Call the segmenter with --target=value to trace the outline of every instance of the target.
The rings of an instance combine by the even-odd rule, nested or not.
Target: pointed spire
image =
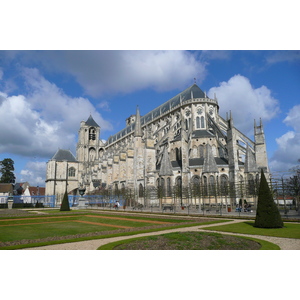
[[[206,173],[218,173],[218,168],[212,152],[212,147],[208,144],[206,144],[206,151],[204,159],[203,171],[201,172]]]
[[[161,164],[159,172],[159,176],[172,176],[173,174],[172,167],[168,151],[166,146],[165,145],[162,156]]]
[[[95,121],[92,116],[91,114],[88,119],[85,123],[86,125],[96,127],[100,127]]]
[[[135,128],[134,137],[142,137],[141,121],[140,113],[139,108],[137,105],[136,113],[136,117]]]

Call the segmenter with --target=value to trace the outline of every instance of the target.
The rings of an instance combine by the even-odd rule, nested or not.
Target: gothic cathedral
[[[47,164],[46,187],[46,195],[56,195],[59,202],[66,190],[70,193],[78,193],[78,187],[85,187],[87,193],[103,189],[120,190],[126,188],[136,192],[137,201],[144,204],[145,199],[144,192],[148,191],[148,201],[154,205],[158,203],[157,188],[163,188],[166,203],[172,203],[172,191],[175,187],[188,188],[195,186],[204,186],[203,199],[210,194],[210,186],[228,187],[235,190],[235,202],[242,196],[237,191],[244,185],[249,191],[258,179],[261,168],[267,176],[269,171],[267,156],[265,138],[261,119],[258,125],[254,120],[254,142],[235,127],[231,113],[224,120],[219,114],[219,106],[216,98],[210,99],[195,83],[193,85],[145,115],[141,117],[138,107],[135,114],[126,119],[126,127],[103,142],[100,138],[100,127],[90,115],[86,122],[82,121],[80,125],[76,157],[68,150],[59,149],[53,157]],[[218,201],[223,201],[221,196]],[[228,190],[224,195],[228,195]]]

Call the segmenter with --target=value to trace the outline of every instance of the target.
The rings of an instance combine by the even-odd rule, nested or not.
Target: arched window
[[[187,130],[189,130],[190,126],[190,124],[191,118],[187,118],[189,119],[185,119],[186,129]]]
[[[196,175],[194,177],[193,175],[192,181],[193,185],[200,185],[200,177]]]
[[[119,193],[118,185],[116,182],[114,185],[114,191],[115,195],[117,195],[118,197]]]
[[[181,148],[178,149],[178,148],[175,149],[176,153],[176,161],[177,161],[181,160]]]
[[[144,197],[144,188],[142,184],[140,182],[139,187],[139,197]]]
[[[208,195],[208,188],[207,177],[205,176],[203,176],[203,195],[206,196]]]
[[[99,157],[102,158],[104,153],[104,149],[102,147],[99,151]]]
[[[201,128],[205,128],[204,120],[204,116],[201,116]]]
[[[91,127],[89,130],[89,140],[96,140],[96,131],[94,127]]]
[[[252,174],[249,174],[248,177],[248,191],[249,195],[255,195],[255,187],[254,178]]]
[[[215,179],[214,176],[211,175],[209,178],[209,191],[210,195],[215,195],[216,189],[215,183]]]
[[[169,176],[167,179],[167,196],[170,197],[172,196],[171,182],[171,178]]]
[[[165,196],[165,180],[162,178],[158,178],[157,181],[157,185],[158,197],[161,198]]]
[[[174,189],[175,195],[176,197],[180,197],[182,193],[182,181],[181,176],[177,176],[179,177],[176,177],[175,182],[175,191]]]
[[[76,171],[74,167],[70,167],[68,170],[68,176],[71,177],[75,177]]]
[[[196,118],[196,126],[197,128],[201,128],[200,123],[200,118],[198,115]]]
[[[221,195],[228,195],[228,177],[225,175],[221,175],[220,180],[221,181],[220,184]]]
[[[96,152],[95,148],[90,148],[89,151],[89,155],[90,161],[94,161],[96,157]]]

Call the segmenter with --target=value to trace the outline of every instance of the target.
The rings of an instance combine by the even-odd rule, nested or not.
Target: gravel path
[[[106,244],[120,240],[124,240],[136,237],[159,235],[172,232],[198,231],[214,232],[216,231],[208,231],[201,228],[208,227],[219,226],[220,223],[216,224],[204,225],[193,226],[184,228],[179,228],[167,230],[156,232],[139,234],[131,236],[121,237],[117,237],[102,239],[69,243],[54,245],[31,248],[19,249],[22,250],[95,250],[99,247]],[[278,245],[282,250],[300,250],[300,239],[283,238],[275,237],[263,236],[242,234],[228,233],[222,232],[222,234],[237,235],[242,236],[253,237],[271,242]],[[244,222],[245,220],[238,219],[240,220],[227,221],[225,225],[238,222]]]

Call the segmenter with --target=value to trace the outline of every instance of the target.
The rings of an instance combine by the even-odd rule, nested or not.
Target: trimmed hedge
[[[261,170],[261,177],[258,195],[258,202],[256,215],[255,222],[254,226],[260,228],[283,228],[283,222],[280,214],[276,204],[275,203],[271,192],[264,174],[263,170]]]
[[[70,207],[69,204],[67,191],[66,190],[62,201],[62,203],[60,209],[60,211],[70,211]]]

